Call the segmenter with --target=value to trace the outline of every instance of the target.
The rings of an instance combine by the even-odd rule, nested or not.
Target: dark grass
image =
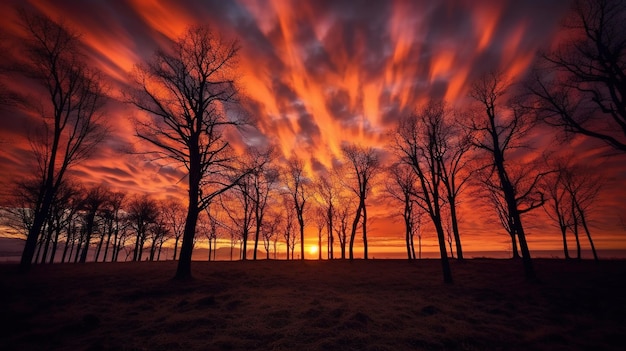
[[[16,265],[0,265],[0,324],[0,350],[254,350],[572,350],[622,350],[626,333],[626,261],[586,261],[534,260],[541,283],[526,282],[520,261],[479,259],[452,263],[455,285],[443,285],[439,260],[410,262],[399,260],[315,261],[193,262],[193,281],[180,282],[173,280],[176,262],[63,264],[36,266],[26,275],[18,274]]]

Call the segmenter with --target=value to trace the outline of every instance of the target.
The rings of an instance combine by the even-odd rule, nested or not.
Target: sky
[[[345,141],[382,148],[389,144],[388,134],[400,119],[430,98],[444,98],[450,106],[462,109],[469,105],[468,88],[473,80],[490,70],[499,70],[512,80],[522,77],[530,66],[538,50],[549,48],[556,37],[559,22],[568,9],[568,1],[280,1],[190,1],[115,0],[111,1],[30,0],[25,7],[64,21],[80,33],[92,63],[104,72],[114,101],[107,108],[107,118],[113,132],[91,159],[77,166],[71,174],[89,184],[103,183],[126,192],[178,197],[185,193],[180,170],[127,154],[124,150],[145,148],[134,135],[132,121],[138,112],[121,102],[121,92],[128,87],[133,67],[147,59],[170,39],[177,39],[190,25],[207,24],[226,37],[237,39],[242,47],[238,58],[240,85],[246,111],[256,119],[256,129],[250,128],[236,143],[276,143],[282,156],[298,155],[304,158],[311,174],[332,167],[333,160],[341,157],[340,147]],[[626,168],[623,156],[605,157],[607,148],[579,137],[570,144],[555,146],[561,151],[576,152],[580,160],[605,174],[606,184],[590,220],[599,249],[626,248],[618,215],[626,208],[623,185],[626,179]],[[466,251],[510,250],[509,238],[496,222],[493,212],[470,190],[462,195],[461,234]],[[5,196],[10,180],[26,172],[29,147],[26,138],[31,118],[2,109],[0,121],[1,162],[0,181]],[[403,232],[399,218],[392,218],[397,208],[374,196],[371,202],[370,251],[402,250]],[[560,249],[558,230],[550,226],[540,212],[527,219],[530,249]],[[522,161],[536,156],[540,148],[554,144],[554,130],[542,127],[533,134],[536,148],[518,156]],[[2,1],[0,11],[5,15],[1,25],[8,33],[18,30],[14,9],[16,1]],[[434,233],[424,233],[425,244],[434,249],[436,243]],[[307,235],[313,243],[314,229],[312,224]]]

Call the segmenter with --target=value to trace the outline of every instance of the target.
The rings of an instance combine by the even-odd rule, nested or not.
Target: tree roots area
[[[571,350],[579,349],[622,350],[626,327],[626,261],[588,261],[534,260],[539,282],[525,281],[521,260],[474,259],[463,262],[451,261],[455,284],[444,285],[439,260],[271,261],[243,262],[192,262],[193,279],[186,281],[173,280],[177,262],[98,263],[39,265],[26,274],[19,273],[16,265],[0,264],[0,349],[5,350],[418,350]]]

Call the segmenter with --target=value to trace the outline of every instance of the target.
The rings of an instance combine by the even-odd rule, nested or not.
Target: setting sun
[[[312,246],[310,246],[309,251],[310,254],[313,255],[317,254],[318,252],[318,247],[314,245]]]

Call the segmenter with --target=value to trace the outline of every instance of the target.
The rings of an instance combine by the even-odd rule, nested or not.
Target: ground
[[[5,350],[409,350],[576,350],[580,349],[621,350],[626,332],[626,261],[588,261],[534,260],[540,283],[524,280],[522,262],[515,260],[478,259],[452,263],[454,285],[443,284],[439,260],[408,261],[404,260],[210,262],[193,262],[193,281],[180,282],[173,280],[176,262],[59,264],[36,266],[27,274],[18,274],[16,265],[0,264],[0,349]]]

